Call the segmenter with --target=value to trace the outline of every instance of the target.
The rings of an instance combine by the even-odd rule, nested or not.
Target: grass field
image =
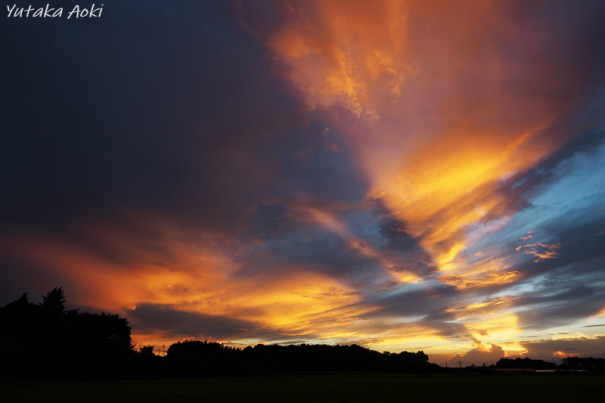
[[[309,402],[502,402],[605,402],[605,377],[585,375],[510,375],[486,376],[433,374],[426,376],[387,374],[340,374],[296,374],[279,376],[161,380],[42,382],[22,382],[0,383],[0,402],[7,403],[36,402],[86,403],[103,402]]]

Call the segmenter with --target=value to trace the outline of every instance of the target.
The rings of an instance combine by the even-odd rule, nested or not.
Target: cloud
[[[456,367],[460,366],[464,367],[473,365],[478,366],[495,364],[500,359],[504,357],[504,351],[500,346],[492,344],[489,348],[480,345],[480,346],[468,351],[464,354],[455,356],[446,362],[447,367]]]
[[[539,341],[522,343],[527,350],[527,356],[536,359],[542,359],[548,361],[553,361],[560,362],[560,358],[565,358],[569,356],[594,357],[605,358],[605,336],[600,336],[595,338],[568,338],[553,340],[543,340]]]
[[[501,194],[497,190],[502,179],[530,169],[556,151],[580,131],[593,127],[598,120],[577,121],[569,111],[581,106],[575,100],[593,94],[591,79],[600,80],[594,67],[599,57],[594,53],[580,51],[562,39],[568,30],[558,18],[518,18],[518,13],[530,13],[529,9],[515,5],[505,8],[490,4],[467,4],[463,7],[410,5],[386,1],[371,7],[361,4],[342,8],[347,12],[334,13],[341,3],[308,2],[298,8],[281,8],[283,23],[266,35],[265,43],[284,67],[283,74],[297,86],[309,104],[324,108],[340,107],[350,111],[358,119],[353,127],[345,114],[336,116],[356,154],[358,162],[370,180],[371,196],[379,199],[406,224],[407,230],[431,256],[439,269],[448,273],[444,280],[465,277],[465,259],[455,260],[469,245],[467,233],[469,227],[486,219],[508,218],[525,205],[519,194]],[[574,24],[586,24],[586,32],[599,29],[596,21],[582,14],[575,16]],[[588,42],[586,47],[599,48],[599,43]],[[573,73],[578,70],[586,72],[591,78]],[[486,277],[499,276],[487,269]],[[484,283],[473,279],[472,284]]]
[[[127,16],[137,14],[133,5],[103,17],[104,25],[63,27],[53,31],[44,45],[33,39],[45,29],[25,24],[10,26],[15,39],[10,45],[13,56],[2,70],[6,82],[28,82],[27,86],[13,87],[10,107],[3,108],[4,131],[11,141],[2,158],[2,180],[7,193],[4,205],[7,225],[14,229],[69,231],[87,221],[101,217],[112,220],[126,211],[145,211],[160,212],[189,225],[218,230],[242,225],[250,208],[265,196],[274,176],[278,151],[288,142],[282,133],[305,126],[297,110],[297,100],[283,94],[280,82],[269,80],[266,62],[254,41],[231,20],[229,4],[176,6],[161,2],[144,6],[148,17],[133,25]],[[36,119],[23,119],[32,113],[36,114]],[[19,52],[19,47],[30,49],[27,53]],[[241,63],[247,64],[244,72],[240,70]],[[64,59],[55,56],[59,54],[69,55]],[[165,17],[168,8],[172,17]]]
[[[126,311],[126,315],[136,329],[144,334],[160,333],[159,338],[169,339],[192,338],[221,341],[228,340],[265,340],[270,341],[288,339],[292,337],[286,333],[271,329],[263,328],[260,324],[249,321],[224,316],[203,314],[195,312],[188,312],[177,309],[169,305],[144,303]]]

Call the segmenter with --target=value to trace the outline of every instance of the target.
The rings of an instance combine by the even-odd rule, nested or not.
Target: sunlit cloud
[[[474,245],[508,230],[515,224],[513,217],[528,206],[523,196],[523,176],[541,164],[581,130],[594,128],[592,120],[570,132],[563,132],[556,126],[575,101],[571,94],[582,89],[581,79],[554,82],[543,77],[545,67],[552,76],[563,77],[568,65],[547,67],[531,53],[538,50],[553,58],[560,50],[556,38],[543,35],[542,20],[533,25],[518,22],[494,3],[465,3],[464,11],[443,5],[443,10],[417,4],[398,3],[399,8],[388,15],[398,20],[398,24],[385,23],[368,7],[362,17],[345,19],[346,13],[334,14],[337,2],[308,2],[299,10],[284,11],[284,23],[268,35],[267,45],[284,68],[283,75],[296,85],[309,104],[317,108],[340,108],[352,112],[351,119],[336,111],[334,119],[340,126],[370,182],[367,198],[381,201],[405,226],[406,233],[416,238],[440,272],[435,278],[464,292],[485,288],[503,287],[521,282],[529,274],[518,268],[523,259],[511,253],[506,244],[486,244],[482,250]],[[510,312],[493,312],[477,320],[465,319],[464,326],[474,337],[502,343],[519,338],[518,316]],[[378,82],[361,68],[375,51],[384,55],[385,46],[390,47],[388,62],[381,68],[399,67],[397,92],[385,85],[388,79]],[[532,230],[520,236],[524,243],[515,250],[533,257],[535,263],[559,258],[561,243],[536,241],[537,234]],[[497,38],[496,42],[515,44],[519,57],[513,60],[492,48],[482,38]],[[490,21],[504,19],[519,30],[499,30]],[[362,241],[354,240],[359,252],[373,257],[373,251]],[[431,30],[418,16],[439,22],[441,30]],[[525,34],[541,38],[535,43],[522,42]],[[343,235],[341,224],[325,223]],[[363,5],[356,3],[348,12],[356,14]],[[553,90],[563,95],[556,101],[549,95]],[[531,94],[523,90],[530,82],[534,90]],[[393,3],[383,2],[380,7],[393,7]],[[330,80],[335,73],[343,82]],[[451,24],[462,17],[464,24]],[[483,17],[470,20],[472,14]],[[445,50],[441,43],[451,44]]]
[[[414,74],[414,69],[402,59],[402,44],[405,40],[405,31],[400,28],[405,24],[407,12],[405,4],[399,1],[386,1],[378,3],[370,8],[362,2],[349,2],[337,0],[328,2],[297,3],[295,8],[289,4],[283,7],[290,21],[271,36],[267,44],[276,53],[287,70],[288,77],[304,90],[307,102],[311,108],[341,104],[359,117],[367,119],[380,119],[376,103],[380,101],[374,87],[380,86],[384,92],[396,97],[401,94],[401,88],[407,76]]]
[[[534,256],[537,258],[533,261],[536,263],[543,260],[556,258],[560,256],[557,250],[561,249],[561,245],[557,243],[555,244],[545,244],[541,242],[534,242],[532,243],[526,243],[515,248],[516,251],[523,251],[525,254]],[[533,231],[529,231],[526,236],[521,237],[521,240],[526,241],[534,238]]]
[[[455,260],[468,245],[470,227],[478,224],[512,216],[522,203],[511,202],[511,195],[495,191],[502,181],[529,169],[559,147],[564,138],[550,136],[548,126],[558,119],[566,99],[554,102],[537,91],[532,96],[518,89],[532,79],[538,87],[549,88],[552,84],[536,77],[543,65],[530,57],[527,71],[469,36],[471,32],[489,36],[495,34],[489,21],[501,11],[495,5],[470,3],[464,6],[465,24],[453,26],[446,22],[441,31],[430,31],[412,18],[429,14],[421,5],[398,2],[382,2],[377,6],[358,3],[344,7],[338,2],[308,2],[302,7],[284,11],[284,23],[268,36],[267,45],[285,67],[284,74],[297,85],[310,104],[326,107],[339,106],[349,110],[360,119],[357,130],[346,125],[348,138],[372,184],[369,196],[380,200],[406,224],[406,228],[432,256],[439,269],[446,272],[465,265],[464,259]],[[458,56],[449,51],[427,54],[447,32],[448,42],[460,45]],[[418,91],[437,86],[443,95],[439,100]],[[476,286],[499,281],[492,272],[487,278],[468,281]],[[479,68],[472,63],[459,64],[460,53],[484,64]],[[501,281],[512,281],[515,272],[505,267]],[[518,41],[519,34],[505,31],[503,40]],[[432,73],[437,65],[445,66],[437,83]],[[475,73],[473,79],[484,82],[485,88],[472,84],[468,69]],[[475,99],[486,99],[497,95],[498,102],[476,103]],[[420,118],[431,120],[440,119],[440,125],[430,126]],[[526,109],[509,120],[502,118],[521,108]],[[549,49],[548,37],[543,39],[542,48]],[[472,21],[467,18],[475,13],[483,17]],[[422,107],[425,113],[409,116]],[[540,256],[551,257],[556,255],[537,252]],[[551,104],[549,108],[536,108],[545,103]],[[443,16],[438,13],[430,17],[434,20]],[[523,25],[524,30],[537,29]],[[448,9],[457,14],[461,11]]]
[[[359,301],[359,293],[342,282],[321,274],[307,271],[303,266],[279,267],[279,273],[237,276],[243,264],[227,256],[232,252],[221,240],[208,236],[178,242],[178,230],[158,227],[158,232],[170,232],[174,237],[172,241],[162,244],[163,252],[146,250],[144,246],[129,239],[132,233],[116,228],[105,228],[113,237],[110,247],[115,251],[128,243],[131,253],[128,264],[111,262],[111,255],[96,256],[77,243],[58,242],[51,239],[14,239],[6,243],[4,251],[47,270],[53,270],[60,282],[67,281],[66,292],[75,291],[73,295],[80,305],[106,310],[122,310],[126,308],[132,312],[147,304],[169,305],[173,310],[210,315],[219,315],[237,320],[246,320],[266,329],[284,329],[283,334],[304,335],[314,328],[321,328],[319,322],[342,325],[360,312],[342,308]],[[97,239],[105,236],[101,233],[95,233]],[[197,336],[211,336],[211,333],[201,333]],[[77,289],[68,284],[80,284]],[[198,246],[210,243],[213,247]],[[161,255],[168,254],[169,260]]]
[[[471,365],[480,366],[487,363],[492,364],[505,356],[504,350],[500,346],[492,344],[489,348],[481,344],[478,345],[478,346],[470,350],[463,355],[457,355],[446,361],[446,365],[450,367],[467,366]]]

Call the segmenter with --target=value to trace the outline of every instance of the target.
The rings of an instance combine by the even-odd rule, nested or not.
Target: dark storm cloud
[[[48,224],[54,226],[98,216],[107,216],[124,209],[153,210],[209,226],[238,223],[246,209],[255,202],[270,184],[277,151],[287,137],[287,130],[297,123],[297,103],[281,91],[278,82],[269,78],[267,65],[258,44],[234,24],[231,5],[223,3],[197,3],[139,2],[140,7],[108,4],[104,19],[94,24],[64,24],[60,26],[11,22],[3,25],[4,46],[9,56],[2,65],[3,81],[9,86],[2,118],[4,136],[2,182],[7,195],[2,206],[3,215],[17,226]]]
[[[156,304],[142,304],[133,309],[127,311],[127,316],[137,331],[153,333],[159,331],[163,336],[176,337],[183,337],[224,340],[229,339],[254,339],[259,338],[265,340],[284,340],[292,337],[278,330],[266,329],[259,324],[250,321],[222,316],[209,315],[179,310],[168,305]]]
[[[454,287],[449,286],[439,283],[426,283],[422,286],[416,285],[408,285],[396,292],[376,296],[372,302],[382,307],[379,311],[371,313],[374,315],[397,316],[413,316],[418,314],[438,316],[442,315],[442,309],[448,305],[449,299],[456,297],[456,292]]]
[[[378,308],[367,314],[361,315],[362,318],[382,318],[386,320],[395,319],[410,318],[414,324],[423,326],[432,329],[439,335],[445,337],[471,338],[470,334],[464,325],[457,320],[457,313],[447,308],[458,304],[461,297],[454,287],[448,286],[441,283],[434,283],[426,282],[422,286],[412,285],[402,286],[398,291],[377,295],[363,302],[362,304],[373,305]]]
[[[376,203],[350,204],[343,201],[320,200],[290,200],[281,202],[275,201],[260,204],[255,212],[256,221],[252,232],[263,241],[237,257],[243,267],[237,275],[242,276],[280,271],[285,267],[304,267],[305,270],[329,275],[341,280],[358,278],[360,284],[371,282],[371,277],[379,277],[386,268],[383,259],[389,259],[389,269],[396,271],[408,271],[422,277],[432,275],[436,269],[431,263],[428,254],[419,246],[417,241],[405,232],[404,224],[389,215],[385,209]],[[308,210],[317,210],[331,215],[347,233],[342,233],[310,218]],[[356,242],[362,242],[375,250],[377,255],[365,254],[356,248]]]
[[[419,239],[413,237],[408,231],[406,223],[392,215],[380,201],[376,200],[372,207],[373,214],[376,215],[376,223],[380,237],[380,250],[386,254],[391,254],[401,259],[403,268],[412,272],[422,278],[429,278],[438,271],[429,253],[423,249],[419,243]]]
[[[33,234],[59,238],[102,259],[125,265],[141,259],[141,250],[153,264],[170,262],[171,250],[161,243],[169,236],[161,233],[166,225],[180,228],[179,240],[185,243],[199,242],[199,231],[210,231],[237,238],[280,236],[280,223],[295,225],[281,217],[288,208],[266,202],[272,198],[288,200],[299,197],[355,202],[364,196],[365,187],[337,130],[328,128],[320,113],[302,119],[301,105],[283,82],[272,77],[262,46],[239,25],[237,7],[227,2],[153,2],[107,3],[102,20],[86,24],[8,20],[2,25],[3,51],[8,55],[0,67],[3,89],[1,120],[4,144],[0,153],[0,182],[3,192],[0,214],[7,236]],[[254,9],[268,19],[271,13],[260,6]],[[10,278],[11,267],[2,268]]]
[[[285,266],[297,266],[304,267],[311,271],[318,271],[341,277],[349,273],[355,273],[366,268],[376,267],[375,259],[359,257],[347,246],[346,241],[337,235],[332,234],[324,230],[306,231],[300,230],[293,234],[283,236],[278,240],[273,240],[265,243],[264,247],[245,257],[244,262],[247,267],[238,274],[242,275],[279,270]]]
[[[277,198],[316,199],[325,202],[339,202],[356,203],[364,198],[368,185],[354,159],[345,137],[339,129],[331,125],[327,117],[319,112],[313,112],[308,115],[309,123],[299,130],[287,133],[288,143],[282,143],[279,170],[280,180],[271,191]]]

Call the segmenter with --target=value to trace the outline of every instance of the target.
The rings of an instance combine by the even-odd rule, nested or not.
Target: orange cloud
[[[250,321],[265,329],[278,329],[293,336],[325,331],[333,333],[372,308],[350,308],[361,298],[355,289],[341,281],[301,266],[281,266],[276,270],[251,275],[241,274],[242,265],[228,256],[233,252],[223,244],[217,236],[203,235],[198,238],[186,240],[182,232],[156,218],[146,217],[147,221],[156,221],[155,233],[145,235],[152,239],[162,239],[161,252],[133,238],[127,229],[112,227],[92,227],[87,233],[97,244],[105,244],[107,254],[99,255],[76,241],[60,241],[48,238],[15,237],[3,243],[3,252],[53,273],[55,283],[64,287],[71,304],[118,312],[135,309],[138,304],[159,304],[183,311]],[[162,331],[155,334],[136,334],[135,340],[139,343],[162,340]],[[115,258],[121,248],[129,249],[128,259]],[[161,234],[169,233],[170,237],[164,240]],[[164,340],[164,344],[169,344],[172,340]]]
[[[548,129],[567,107],[580,78],[556,81],[544,77],[566,77],[566,71],[535,56],[536,46],[547,58],[555,55],[556,40],[545,35],[541,28],[514,20],[496,2],[433,3],[391,1],[371,2],[310,1],[282,10],[284,22],[267,36],[265,42],[283,68],[282,73],[297,86],[309,105],[326,109],[336,106],[347,110],[354,116],[334,115],[371,184],[369,197],[382,200],[389,210],[406,223],[407,232],[417,238],[442,272],[459,271],[456,276],[464,278],[465,258],[456,259],[469,247],[469,227],[512,216],[516,210],[515,195],[504,195],[496,190],[503,180],[529,169],[562,145],[569,135]],[[475,286],[514,281],[517,273],[505,265],[498,269],[491,268],[484,277],[455,282]],[[512,59],[497,46],[513,46],[519,57]],[[540,40],[527,43],[527,34]],[[562,97],[552,98],[551,93],[560,93]]]
[[[553,357],[560,358],[564,358],[573,357],[577,356],[577,354],[571,353],[567,353],[560,350],[553,352]]]
[[[560,255],[557,251],[562,246],[559,244],[546,244],[539,242],[534,243],[522,245],[514,249],[518,251],[523,250],[525,254],[535,256],[536,258],[534,262],[539,262],[543,260],[552,259],[559,257]]]
[[[286,12],[289,21],[268,39],[267,45],[275,52],[286,67],[289,78],[304,90],[309,107],[340,104],[353,112],[356,116],[371,119],[379,118],[375,105],[377,101],[374,87],[379,86],[387,93],[397,96],[401,93],[401,87],[407,76],[413,74],[413,70],[403,59],[401,55],[405,32],[400,29],[405,22],[407,12],[402,2],[397,0],[380,2],[369,8],[366,2],[338,0],[327,2],[298,3],[296,8],[289,6]]]

